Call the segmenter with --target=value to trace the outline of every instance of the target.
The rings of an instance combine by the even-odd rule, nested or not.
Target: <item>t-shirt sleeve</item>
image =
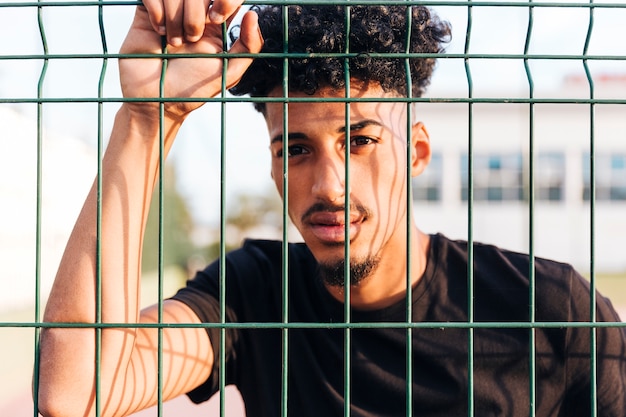
[[[221,320],[219,298],[219,292],[214,291],[219,288],[219,263],[216,261],[204,270],[197,273],[194,278],[188,281],[186,286],[178,291],[172,298],[185,304],[194,311],[202,323],[219,323]],[[207,326],[206,330],[210,339],[214,357],[212,370],[208,379],[203,384],[186,394],[196,404],[207,400],[220,389],[219,379],[221,343],[220,339],[221,333],[219,327]],[[232,357],[233,343],[237,338],[237,330],[227,328],[225,342],[225,354],[228,364],[228,358]],[[227,321],[236,321],[235,313],[227,308]]]
[[[277,273],[274,259],[280,259],[281,243],[271,241],[247,240],[242,247],[227,254],[225,262],[225,322],[230,323],[238,323],[254,321],[276,321],[281,316],[277,316],[270,306],[277,305],[273,299],[277,291],[275,278]],[[212,371],[207,381],[187,394],[193,402],[199,403],[207,400],[220,389],[219,372],[221,366],[225,366],[226,379],[224,385],[237,384],[242,374],[241,369],[245,367],[243,355],[238,354],[243,338],[242,331],[234,326],[225,328],[225,341],[220,341],[221,331],[219,325],[208,325],[206,328],[213,348],[214,358]],[[184,303],[196,313],[202,323],[221,323],[220,306],[220,262],[216,261],[198,273],[188,283],[171,298]],[[223,346],[225,362],[220,364],[220,352]]]
[[[618,326],[599,328],[597,332],[596,348],[598,360],[598,387],[597,392],[600,416],[626,416],[626,328]],[[620,322],[619,317],[608,299],[600,296],[597,301],[598,321],[611,322]]]
[[[581,360],[574,361],[580,366],[577,370],[579,383],[574,385],[568,394],[574,404],[581,399],[590,397],[593,368],[591,359],[595,354],[596,393],[599,416],[610,417],[626,416],[626,331],[621,325],[611,326],[610,322],[620,323],[620,319],[609,299],[597,292],[595,296],[596,310],[595,320],[603,324],[593,329],[593,326],[572,328],[568,342],[569,357],[574,358],[578,356]],[[571,297],[570,306],[571,316],[570,321],[577,322],[591,322],[591,295],[589,282],[572,269],[571,274]]]

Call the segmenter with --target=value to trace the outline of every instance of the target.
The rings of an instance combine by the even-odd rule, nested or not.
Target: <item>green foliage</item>
[[[230,205],[226,219],[227,223],[236,227],[239,231],[243,233],[262,225],[270,226],[279,229],[282,225],[281,215],[282,211],[282,203],[274,191],[263,194],[259,193],[255,194],[240,194],[235,197],[235,203]]]
[[[245,238],[252,237],[259,237],[258,232],[265,238],[280,238],[282,226],[282,202],[273,189],[265,193],[260,192],[253,194],[240,193],[234,196],[226,211],[226,237],[224,235],[225,251],[228,252],[239,247]],[[218,258],[220,253],[220,242],[218,240],[207,245],[201,252],[210,261]]]
[[[195,226],[192,216],[183,197],[177,190],[175,171],[172,166],[166,164],[163,174],[163,207],[162,212],[163,268],[176,266],[185,271],[191,266],[190,274],[203,267],[205,262],[210,262],[219,257],[220,247],[219,238],[200,249],[192,243],[191,236]],[[236,195],[228,206],[226,218],[227,230],[225,238],[226,252],[236,249],[249,234],[260,228],[264,228],[264,233],[273,230],[273,237],[279,236],[282,225],[282,207],[281,202],[274,192],[247,194],[243,193]],[[159,257],[159,188],[158,183],[150,207],[144,239],[142,270],[145,275],[157,270]]]
[[[185,201],[176,188],[175,170],[170,166],[166,164],[163,174],[163,208],[162,212],[163,236],[163,267],[176,265],[186,269],[187,259],[195,251],[190,236],[194,226],[193,220]],[[158,270],[159,248],[159,188],[158,183],[150,207],[144,239],[142,266],[144,272]]]
[[[205,258],[211,261],[211,262],[219,257],[220,253],[220,242],[213,242],[205,247],[202,252],[207,257]],[[240,247],[240,244],[234,245],[228,245],[228,243],[225,247],[225,252],[227,253],[231,251]]]

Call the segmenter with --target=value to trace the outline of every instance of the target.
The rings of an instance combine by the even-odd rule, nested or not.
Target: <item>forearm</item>
[[[98,204],[97,185],[92,187],[66,247],[48,302],[44,316],[44,322],[93,323],[97,320],[97,281],[101,281],[100,304],[101,320],[105,323],[132,323],[137,321],[139,310],[139,282],[142,239],[150,201],[159,169],[158,120],[154,122],[130,111],[130,106],[124,105],[118,113],[102,165],[101,210],[101,235],[97,236]],[[58,396],[70,395],[73,403],[67,405],[83,411],[93,407],[93,392],[95,369],[95,332],[92,328],[78,329],[48,328],[42,332],[41,344],[40,387],[39,397],[43,404],[53,398],[58,405]],[[106,399],[110,388],[118,378],[122,378],[133,347],[135,331],[131,329],[107,329],[102,332],[101,380],[102,396]],[[177,130],[177,124],[167,123],[164,128],[168,136],[164,146],[166,153]],[[101,267],[96,267],[99,255]],[[77,399],[85,404],[76,404]]]

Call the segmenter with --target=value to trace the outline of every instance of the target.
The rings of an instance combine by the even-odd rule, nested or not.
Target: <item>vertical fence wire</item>
[[[226,74],[228,71],[228,58],[222,57],[222,77],[220,111],[220,231],[219,254],[221,268],[219,270],[220,290],[220,326],[219,361],[219,380],[220,416],[224,417],[226,413],[226,331],[225,325],[226,321],[226,216],[227,208],[226,197],[226,103],[223,99],[226,95]],[[222,25],[222,43],[226,45],[228,35],[225,22]]]
[[[101,69],[98,84],[98,89],[97,136],[98,181],[97,216],[97,250],[97,273],[96,277],[97,281],[97,323],[102,323],[102,242],[101,244],[102,228],[102,167],[104,135],[103,106],[102,99],[104,95],[104,84],[108,63],[106,56],[108,49],[103,17],[103,5],[98,5],[98,21],[102,51],[105,56],[102,61]],[[100,381],[102,338],[102,327],[96,330],[96,369],[97,379],[96,383],[99,387],[96,393],[96,399],[97,403],[96,412],[97,416],[101,411],[102,403],[100,398]]]
[[[474,175],[473,168],[473,103],[471,100],[473,96],[473,82],[470,63],[468,56],[470,48],[473,18],[473,8],[471,4],[467,6],[467,27],[465,37],[464,53],[465,57],[464,60],[468,91],[468,130],[467,134],[468,144],[468,206],[467,218],[468,220],[467,227],[467,281],[468,289],[467,294],[468,298],[467,302],[468,306],[468,322],[470,325],[468,329],[467,375],[468,381],[468,399],[467,403],[468,411],[468,417],[474,417],[474,329],[471,325],[474,321],[474,286],[473,249],[473,190],[473,179]]]
[[[163,413],[163,326],[163,294],[164,230],[164,196],[165,188],[163,183],[165,178],[164,176],[165,146],[164,147],[165,133],[164,119],[165,103],[164,99],[166,95],[165,88],[168,60],[166,56],[168,52],[167,45],[165,37],[162,37],[162,54],[165,55],[162,60],[159,82],[159,141],[158,201],[158,236],[157,241],[158,251],[157,258],[158,294],[157,359],[157,416],[161,417]]]
[[[592,101],[589,106],[589,112],[590,128],[589,135],[590,157],[590,243],[590,315],[589,319],[592,324],[596,322],[596,299],[595,295],[596,287],[595,254],[595,188],[595,105]],[[598,412],[597,403],[597,327],[590,327],[590,393],[591,413],[592,417],[596,417]],[[590,6],[589,10],[588,27],[583,52],[583,56],[587,56],[593,30],[594,20],[594,8]],[[588,63],[588,59],[583,58],[582,62],[589,87],[589,95],[591,100],[595,98],[595,87],[593,78]],[[590,0],[590,4],[593,4],[593,0]]]
[[[41,252],[42,206],[42,164],[43,154],[42,150],[43,144],[43,104],[41,100],[43,96],[44,83],[48,66],[48,59],[44,58],[39,77],[37,88],[37,131],[36,194],[36,210],[35,243],[35,309],[34,322],[39,323],[41,319]],[[38,413],[39,371],[39,341],[40,327],[35,327],[34,343],[35,347],[34,354],[34,362],[33,385],[34,393],[33,397],[34,403],[34,416],[36,417]],[[43,11],[41,4],[37,9],[37,19],[40,38],[45,58],[48,53],[48,47],[44,24]]]
[[[289,60],[288,56],[289,48],[289,9],[287,5],[282,5],[283,52],[284,56],[282,63],[283,77],[282,83],[283,95],[282,109],[283,113],[282,128],[282,188],[283,192],[282,211],[282,269],[281,273],[282,281],[282,320],[283,326],[281,330],[282,363],[281,374],[281,416],[286,417],[288,413],[288,405],[289,349],[289,330],[286,325],[289,321],[289,232],[288,204],[289,200],[289,157],[288,142],[289,108],[288,104],[289,90]]]
[[[529,322],[532,324],[529,330],[529,417],[535,416],[536,398],[536,330],[533,326],[535,322],[536,316],[535,299],[536,301],[535,284],[534,232],[535,216],[535,192],[534,181],[535,173],[534,169],[535,153],[534,133],[535,119],[535,108],[533,100],[535,92],[534,89],[534,80],[527,56],[529,52],[530,44],[532,37],[534,18],[534,9],[532,5],[532,0],[529,0],[527,30],[524,48],[524,66],[528,83],[530,103],[529,104],[529,127],[528,150],[528,184],[527,188],[528,204],[528,218],[529,268],[528,272],[529,282]]]
[[[220,302],[220,324],[219,363],[219,395],[220,405],[219,409],[220,417],[224,417],[226,412],[226,399],[225,395],[226,375],[226,330],[225,326],[226,320],[226,217],[227,210],[226,199],[227,187],[226,164],[226,133],[227,129],[226,114],[226,103],[223,99],[227,94],[226,76],[228,69],[228,58],[222,57],[222,76],[220,110],[220,192],[220,231],[219,254],[221,268],[219,268],[220,280],[219,290]],[[225,46],[227,43],[227,28],[225,22],[222,25],[222,41]]]
[[[405,58],[404,61],[406,89],[408,100],[406,106],[406,146],[407,150],[406,157],[407,162],[406,171],[406,274],[406,293],[405,297],[406,319],[407,326],[405,331],[406,337],[406,380],[405,384],[406,400],[406,416],[411,417],[413,414],[412,400],[413,401],[412,389],[413,375],[413,330],[411,326],[413,310],[412,295],[412,244],[413,228],[412,203],[413,199],[412,192],[412,142],[413,114],[412,110],[415,105],[411,100],[413,98],[412,81],[412,76],[409,58]],[[412,14],[413,8],[409,5],[406,11],[406,26],[405,53],[410,53],[411,49],[412,27]]]
[[[102,299],[103,293],[102,270],[102,252],[103,248],[102,241],[102,222],[103,212],[102,208],[103,186],[102,166],[104,150],[104,136],[98,133],[97,142],[97,175],[96,180],[97,184],[96,189],[96,264],[95,268],[96,288],[95,300],[96,314],[95,322],[97,326],[95,330],[95,355],[94,362],[95,372],[94,376],[95,394],[95,413],[96,417],[101,415],[103,403],[101,396],[102,389],[101,380],[102,334],[103,330],[102,325]]]
[[[347,100],[344,105],[345,115],[345,143],[344,150],[345,154],[344,177],[344,250],[344,321],[346,325],[344,332],[344,416],[349,417],[351,405],[351,368],[352,330],[350,326],[351,321],[351,290],[350,255],[351,251],[350,244],[350,159],[351,138],[350,127],[351,123],[350,118],[351,107],[350,102],[350,88],[351,87],[349,58],[345,57],[343,61],[345,82],[345,96]],[[345,23],[345,50],[346,56],[350,51],[351,11],[351,6],[344,6]]]

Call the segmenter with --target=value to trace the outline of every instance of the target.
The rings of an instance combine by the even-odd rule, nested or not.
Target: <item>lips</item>
[[[301,219],[302,224],[307,231],[301,230],[305,234],[311,234],[312,238],[329,245],[340,245],[344,244],[346,236],[345,221],[345,206],[334,205],[321,202],[316,202],[305,212]],[[368,209],[359,203],[350,204],[349,213],[349,238],[351,242],[358,234],[363,223],[370,217],[371,213]]]
[[[307,222],[314,225],[338,226],[340,225],[342,226],[345,222],[345,213],[342,211],[337,211],[333,212],[317,212],[312,214],[308,217]],[[351,211],[350,214],[350,223],[355,223],[360,222],[362,218],[361,214],[357,212]]]
[[[306,223],[309,227],[313,235],[318,239],[323,242],[334,244],[345,242],[345,213],[342,211],[335,212],[315,212],[308,216]],[[361,213],[350,212],[349,239],[352,240],[357,235],[365,218]]]

